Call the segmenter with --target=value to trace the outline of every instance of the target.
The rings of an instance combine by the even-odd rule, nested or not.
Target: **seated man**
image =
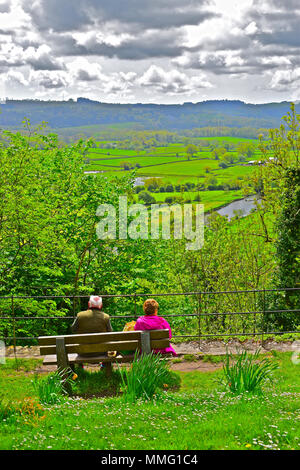
[[[104,313],[102,310],[102,298],[98,296],[90,296],[88,304],[88,310],[79,312],[75,320],[71,326],[72,333],[75,334],[98,333],[111,332],[113,331],[111,326],[110,319],[109,315]],[[95,353],[81,353],[79,349],[80,356],[95,356]],[[100,367],[104,367],[103,363]],[[104,355],[108,355],[105,352]]]
[[[76,318],[71,327],[72,333],[75,334],[95,333],[108,332],[112,331],[109,315],[104,313],[102,310],[102,298],[98,296],[90,296],[88,304],[88,310],[79,312]]]

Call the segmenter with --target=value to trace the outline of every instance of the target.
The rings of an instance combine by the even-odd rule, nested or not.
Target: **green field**
[[[163,176],[161,177],[170,176],[187,176],[200,177],[208,175],[207,174],[204,168],[208,167],[211,169],[218,169],[218,161],[214,160],[205,159],[201,160],[196,159],[191,161],[170,163],[165,165],[155,166],[144,168],[139,169],[137,173],[140,175]]]
[[[143,167],[146,166],[150,166],[166,164],[170,163],[177,163],[183,161],[187,161],[186,155],[182,157],[168,156],[156,156],[158,157],[148,156],[134,156],[124,157],[126,156],[118,157],[113,157],[104,159],[100,159],[92,154],[89,157],[91,163],[90,163],[89,167],[97,168],[97,165],[106,165],[114,167],[123,170],[120,165],[123,163],[128,161],[131,165],[135,165],[137,163]],[[97,158],[97,161],[93,160]]]
[[[193,157],[187,155],[186,146],[182,144],[170,144],[170,145],[153,148],[146,150],[139,151],[116,148],[96,148],[90,149],[88,156],[89,161],[87,165],[87,170],[109,171],[116,170],[124,171],[119,165],[127,161],[132,166],[139,164],[140,166],[137,171],[139,175],[163,177],[176,176],[203,177],[212,172],[218,177],[222,177],[223,170],[225,173],[225,179],[229,174],[232,167],[232,176],[237,176],[251,173],[254,167],[244,167],[245,163],[235,163],[224,169],[219,167],[219,161],[215,159],[210,148],[204,147],[195,152]],[[242,142],[257,143],[254,139],[241,139],[230,137],[222,137],[218,138],[200,138],[197,140],[226,142],[237,144]],[[250,160],[260,160],[261,154],[257,149]],[[236,158],[237,153],[235,149],[229,149],[227,152]],[[106,142],[101,142],[102,147]],[[218,170],[217,174],[214,170]],[[105,168],[107,166],[112,168]]]
[[[197,202],[204,205],[204,212],[219,208],[224,205],[232,202],[243,197],[243,193],[240,189],[235,191],[203,191],[199,192],[193,191],[183,193],[183,202],[193,202],[196,196],[200,195],[200,201],[197,200]],[[177,193],[169,193],[153,193],[152,195],[155,199],[157,203],[164,203],[167,197],[173,197],[179,194]]]
[[[86,169],[90,171],[99,171],[109,176],[120,176],[134,170],[135,177],[142,178],[138,185],[144,185],[147,191],[147,178],[158,178],[159,185],[182,185],[189,183],[202,186],[200,194],[201,201],[205,206],[205,211],[215,209],[243,197],[243,182],[251,176],[255,170],[256,166],[247,164],[248,160],[259,160],[262,156],[257,147],[258,143],[257,139],[245,139],[234,137],[201,137],[193,140],[205,145],[198,147],[193,156],[187,154],[187,143],[177,142],[165,145],[137,150],[118,148],[123,146],[122,143],[103,141],[97,143],[98,147],[90,149]],[[184,192],[174,188],[174,192],[150,190],[152,197],[159,203],[165,202],[165,198],[180,198],[184,202],[194,201],[198,194],[195,188]],[[219,146],[228,145],[227,154],[234,158],[234,163],[228,163],[226,168],[220,168],[220,159],[216,159],[213,150],[219,141]],[[238,146],[244,143],[253,144],[255,149],[250,158],[243,161],[238,161]]]

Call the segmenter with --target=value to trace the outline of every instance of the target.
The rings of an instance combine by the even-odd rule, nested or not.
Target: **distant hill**
[[[143,104],[117,104],[103,103],[83,98],[79,98],[75,101],[7,100],[5,104],[1,104],[0,124],[1,128],[20,127],[24,117],[28,118],[33,125],[45,121],[54,129],[95,125],[107,126],[120,125],[138,129],[152,129],[181,130],[209,126],[245,127],[262,128],[279,127],[282,116],[288,112],[290,106],[289,102],[259,104],[249,104],[236,100],[213,100],[196,103],[185,103],[181,105]],[[296,104],[296,111],[300,113],[300,104]]]

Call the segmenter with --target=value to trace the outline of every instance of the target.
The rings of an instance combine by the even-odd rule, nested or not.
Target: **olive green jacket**
[[[87,309],[89,310],[79,312],[76,318],[71,327],[72,334],[102,333],[100,332],[111,332],[112,330],[109,315],[105,313],[98,309]]]

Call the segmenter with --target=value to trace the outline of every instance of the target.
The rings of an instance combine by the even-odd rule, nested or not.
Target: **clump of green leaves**
[[[11,403],[7,402],[4,397],[0,395],[0,422],[3,421],[5,421],[15,415],[15,410]]]
[[[259,349],[253,355],[249,355],[247,351],[242,352],[236,359],[232,354],[227,352],[225,358],[223,366],[223,372],[226,385],[232,393],[238,395],[246,392],[251,393],[262,393],[262,386],[269,380],[271,380],[272,372],[278,368],[277,364],[275,364],[268,358],[259,359]]]
[[[73,382],[72,377],[74,372],[71,369],[67,370],[58,370],[50,374],[45,377],[39,379],[37,375],[34,377],[33,385],[37,394],[39,398],[40,403],[48,405],[51,405],[60,403],[65,395],[67,395],[66,386],[67,384],[72,385]]]
[[[222,362],[222,356],[219,355],[215,355],[207,354],[202,357],[203,362],[208,362],[213,364],[217,364],[221,362]]]
[[[196,358],[198,357],[193,354],[185,354],[184,356],[184,360],[188,362],[195,362],[199,359]]]
[[[132,403],[139,399],[148,400],[152,400],[160,389],[167,389],[171,386],[175,386],[174,377],[170,370],[169,372],[167,360],[162,358],[160,354],[155,354],[153,353],[146,355],[142,354],[140,357],[137,352],[129,370],[125,369],[120,369],[121,376],[122,380],[123,396],[126,402],[130,402]]]

